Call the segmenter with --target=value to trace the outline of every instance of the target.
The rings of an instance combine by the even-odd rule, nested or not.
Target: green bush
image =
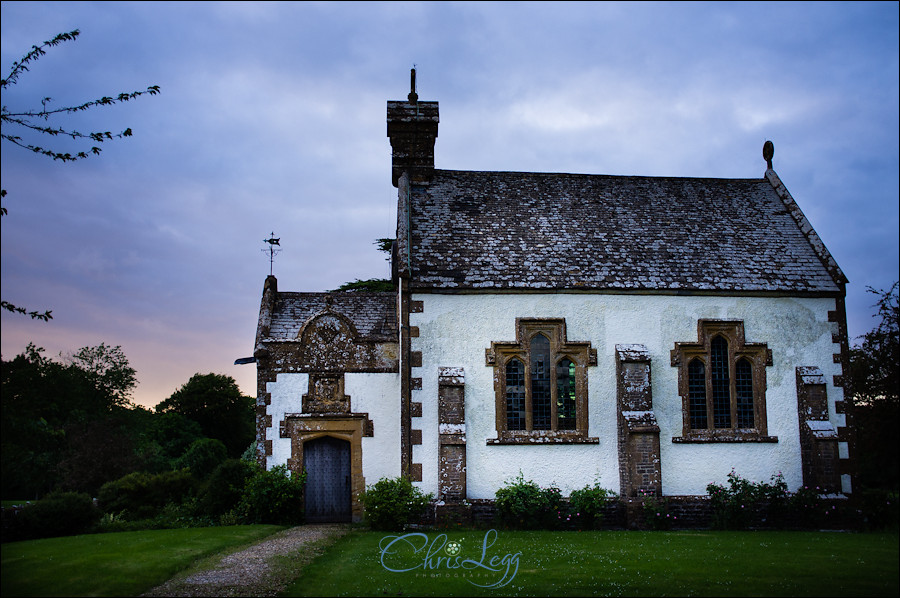
[[[728,487],[712,483],[707,486],[707,491],[709,495],[713,513],[713,527],[720,529],[743,529],[748,526],[752,518],[751,513],[756,503],[756,496],[753,484],[737,475],[733,469],[728,475]]]
[[[365,508],[365,519],[373,530],[401,531],[411,522],[422,515],[432,498],[431,494],[424,494],[405,477],[400,477],[392,479],[383,478],[369,487],[358,498]]]
[[[280,465],[268,470],[258,469],[255,474],[246,481],[239,509],[249,523],[260,523],[284,525],[298,525],[304,522],[304,488],[306,477],[305,472],[299,474],[290,472],[285,465]]]
[[[240,458],[243,461],[254,464],[257,464],[257,442],[254,440],[247,448],[242,454]]]
[[[69,492],[53,492],[45,498],[17,511],[10,509],[4,510],[3,542],[81,534],[89,532],[100,519],[101,514],[88,494]]]
[[[802,487],[794,493],[790,493],[781,473],[771,477],[771,483],[762,482],[752,483],[742,478],[733,471],[728,474],[728,488],[713,483],[707,486],[713,512],[713,526],[720,529],[744,529],[752,525],[779,528],[814,528],[836,522],[845,515],[834,505],[826,506],[820,496],[821,488]]]
[[[206,479],[227,457],[227,450],[224,444],[219,440],[210,438],[201,438],[193,442],[182,456],[177,461],[177,468],[188,468],[193,476],[202,481]]]
[[[525,480],[521,471],[516,479],[496,491],[495,497],[495,508],[500,523],[510,528],[525,529],[551,529],[560,525],[561,501],[561,494],[559,488],[552,486],[543,489],[536,483],[530,480]]]
[[[569,497],[569,513],[566,517],[571,519],[579,529],[599,529],[602,522],[604,509],[609,502],[616,497],[615,493],[600,486],[598,480],[592,485],[588,485],[580,489],[574,490]]]
[[[106,483],[101,487],[98,497],[100,508],[107,513],[122,513],[126,519],[138,519],[151,518],[169,503],[180,504],[196,490],[197,482],[186,469],[155,474],[140,472],[129,474],[115,481]]]
[[[804,486],[788,497],[785,502],[785,516],[783,521],[778,521],[783,525],[805,528],[818,527],[824,522],[825,508],[819,494],[820,490]]]
[[[230,459],[219,464],[206,481],[198,496],[197,506],[200,514],[217,519],[237,508],[241,501],[246,483],[257,472],[258,467],[242,460]]]
[[[670,512],[669,500],[665,497],[658,497],[648,494],[643,497],[642,508],[644,516],[644,522],[647,527],[652,530],[667,530],[677,523],[677,517]]]

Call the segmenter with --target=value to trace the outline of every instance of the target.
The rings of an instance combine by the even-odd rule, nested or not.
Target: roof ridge
[[[462,173],[477,174],[500,175],[506,174],[511,175],[530,175],[554,177],[596,177],[626,179],[656,179],[679,180],[710,180],[744,182],[762,182],[766,180],[765,178],[737,178],[708,176],[700,177],[657,175],[633,175],[611,174],[587,173],[552,172],[513,171],[505,170],[494,171],[482,170],[452,169],[434,169],[435,174],[440,173]]]

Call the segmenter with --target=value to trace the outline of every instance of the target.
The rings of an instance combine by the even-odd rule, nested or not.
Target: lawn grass
[[[3,596],[135,596],[160,584],[205,556],[252,543],[285,528],[271,525],[238,526],[141,531],[85,535],[17,542],[2,545],[2,577],[0,581]]]
[[[379,545],[386,533],[354,532],[337,541],[284,592],[288,596],[377,596],[392,595],[435,596],[605,596],[822,596],[898,596],[898,534],[862,534],[831,532],[720,532],[698,531],[672,532],[523,532],[501,531],[487,553],[486,565],[492,555],[497,557],[496,573],[470,564],[470,568],[448,569],[446,547],[441,544],[438,532],[426,532],[433,568],[422,568],[428,546],[416,554],[410,545],[384,557],[391,569],[417,568],[404,572],[390,572],[382,566]],[[470,559],[480,562],[485,531],[450,532],[446,539],[460,543],[460,560],[449,559],[451,565]],[[481,588],[511,578],[501,557],[520,553],[514,578],[504,586]],[[417,548],[427,542],[420,537],[413,539]]]

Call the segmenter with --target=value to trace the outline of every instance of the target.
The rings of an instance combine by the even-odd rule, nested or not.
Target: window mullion
[[[549,365],[550,373],[550,430],[554,431],[558,429],[558,391],[557,362],[557,355],[551,353],[551,364]]]
[[[499,411],[498,420],[498,430],[508,430],[508,388],[507,367],[509,360],[501,361],[500,371],[494,374],[500,382],[500,396],[503,399],[498,398],[497,403]],[[502,371],[502,377],[500,374]]]
[[[530,354],[526,353],[524,356],[525,372],[525,390],[526,388],[525,405],[526,414],[525,421],[525,430],[529,431],[533,431],[533,416],[532,393],[531,359]]]
[[[586,432],[588,428],[587,423],[587,409],[583,406],[587,403],[584,399],[588,392],[584,386],[585,377],[583,367],[578,359],[575,368],[575,389],[576,393],[575,424],[576,431],[581,432]]]
[[[710,351],[707,354],[707,362],[705,369],[706,399],[707,421],[707,429],[715,429],[714,408],[713,383],[712,379],[713,373],[712,361]]]
[[[765,403],[760,403],[760,398],[758,394],[760,391],[760,386],[757,379],[757,369],[754,362],[751,362],[751,377],[752,391],[751,395],[752,399],[754,429],[758,430],[762,429],[761,420],[762,417],[760,405]]]
[[[728,357],[729,385],[731,424],[731,429],[738,429],[739,425],[737,403],[737,387],[736,356],[733,349],[734,343],[730,341],[728,344]]]

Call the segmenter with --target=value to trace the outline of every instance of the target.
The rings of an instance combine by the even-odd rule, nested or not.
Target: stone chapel
[[[398,292],[296,292],[279,290],[274,276],[265,279],[254,352],[258,375],[257,431],[259,463],[307,471],[307,516],[310,521],[358,520],[362,514],[358,493],[381,478],[405,475],[443,504],[493,498],[497,489],[520,473],[542,485],[557,484],[563,494],[596,482],[623,495],[703,496],[709,482],[724,483],[731,469],[749,480],[766,481],[780,471],[791,490],[814,484],[829,493],[851,493],[851,447],[841,377],[848,350],[845,304],[846,277],[772,167],[773,145],[767,141],[763,153],[768,166],[761,178],[732,179],[442,170],[434,166],[439,120],[438,102],[418,100],[414,84],[406,101],[387,101],[387,133],[392,153],[391,181],[397,189],[397,223],[391,270]]]

